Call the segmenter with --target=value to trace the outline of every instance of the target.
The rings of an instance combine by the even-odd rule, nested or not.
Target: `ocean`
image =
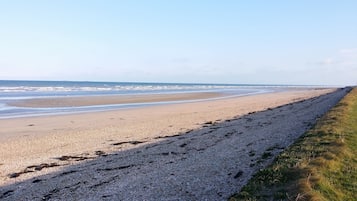
[[[8,118],[57,114],[66,113],[84,112],[108,110],[136,107],[142,107],[155,104],[169,104],[172,102],[148,103],[141,103],[110,105],[103,105],[75,107],[49,108],[29,108],[9,106],[8,103],[14,101],[19,100],[41,98],[89,96],[128,95],[147,94],[162,94],[204,92],[220,92],[232,96],[239,96],[253,94],[270,92],[276,90],[280,90],[289,86],[267,85],[253,85],[231,84],[198,84],[164,83],[108,82],[84,82],[62,81],[14,81],[0,80],[0,119]]]

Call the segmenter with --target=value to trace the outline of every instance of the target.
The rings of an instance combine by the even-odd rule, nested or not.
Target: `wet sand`
[[[87,200],[109,199],[146,200],[190,199],[198,200],[211,199],[216,200],[224,199],[239,188],[257,170],[267,164],[269,160],[257,164],[265,150],[272,148],[272,155],[275,155],[299,136],[320,116],[336,103],[346,92],[342,90],[317,98],[312,98],[334,91],[334,89],[308,89],[202,102],[156,106],[116,111],[54,116],[10,119],[0,120],[1,129],[0,134],[0,171],[0,199],[22,199],[40,200],[44,197],[49,198],[72,200],[82,199]]]
[[[187,93],[165,94],[136,95],[114,95],[96,96],[62,97],[37,98],[33,99],[21,100],[6,103],[11,106],[23,107],[42,108],[65,107],[93,106],[98,105],[107,105],[124,104],[139,103],[160,102],[192,100],[199,100],[223,97],[224,95],[223,93],[213,92],[202,92],[198,93]]]

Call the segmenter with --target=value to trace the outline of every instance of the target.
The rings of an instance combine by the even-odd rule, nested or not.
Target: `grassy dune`
[[[270,167],[257,173],[241,191],[230,199],[231,201],[242,200],[345,200],[355,200],[357,195],[357,88],[355,88],[345,97],[331,110],[322,118],[318,122],[315,127],[304,135],[293,145],[281,154]]]

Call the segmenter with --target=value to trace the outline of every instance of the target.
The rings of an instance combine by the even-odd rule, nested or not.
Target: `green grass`
[[[230,198],[230,201],[247,200],[339,200],[347,201],[348,200],[356,200],[357,192],[357,88],[355,88],[347,95],[333,108],[322,118],[318,121],[314,128],[303,135],[299,140],[277,157],[273,164],[267,168],[257,173],[239,193]]]

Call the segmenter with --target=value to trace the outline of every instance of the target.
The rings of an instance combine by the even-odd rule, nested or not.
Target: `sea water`
[[[265,93],[286,87],[288,86],[264,85],[221,84],[193,84],[171,83],[146,83],[112,82],[83,82],[61,81],[12,81],[0,80],[0,118],[8,118],[43,115],[67,113],[97,111],[146,106],[157,104],[167,104],[181,102],[189,102],[187,101],[178,101],[154,103],[140,103],[109,105],[84,106],[80,107],[46,108],[26,108],[9,106],[7,103],[18,100],[38,98],[57,97],[93,96],[122,95],[153,94],[159,94],[205,92],[221,92],[231,96],[238,96],[261,93]]]

